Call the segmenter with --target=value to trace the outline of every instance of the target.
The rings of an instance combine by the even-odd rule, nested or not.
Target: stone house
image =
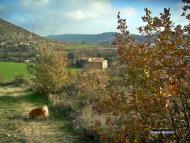
[[[86,68],[90,68],[93,69],[91,68],[100,69],[106,69],[108,67],[108,63],[107,60],[103,59],[105,58],[99,57],[84,57],[80,59],[80,64],[81,62],[82,67]]]

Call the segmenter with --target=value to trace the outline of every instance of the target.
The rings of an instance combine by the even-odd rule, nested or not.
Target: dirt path
[[[65,133],[63,130],[64,126],[64,122],[62,120],[54,118],[55,117],[51,116],[51,110],[50,113],[50,118],[46,120],[41,119],[35,120],[31,120],[27,119],[28,112],[33,108],[35,107],[44,105],[45,103],[40,97],[31,92],[26,91],[22,88],[8,86],[2,87],[0,85],[0,143],[71,143],[72,141],[72,137],[68,134],[70,133]]]

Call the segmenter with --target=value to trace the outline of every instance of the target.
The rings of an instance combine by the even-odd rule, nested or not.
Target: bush
[[[34,78],[35,86],[36,90],[47,97],[48,94],[55,93],[59,92],[62,88],[65,83],[68,76],[65,67],[66,69],[67,60],[63,50],[58,49],[56,50],[46,44],[47,45],[41,45],[37,51],[37,54],[35,62],[34,60],[35,65],[33,65],[35,69],[35,80]]]
[[[97,70],[88,70],[82,72],[78,74],[75,84],[78,89],[78,92],[74,98],[73,106],[72,107],[74,111],[72,117],[72,124],[74,131],[78,134],[80,139],[88,142],[92,142],[96,143],[101,142],[100,137],[97,133],[94,128],[94,124],[101,119],[101,123],[105,123],[106,118],[103,114],[99,115],[93,108],[94,108],[94,104],[104,93],[105,87],[107,86],[107,82],[108,78],[106,73],[105,71]]]
[[[20,86],[28,88],[32,88],[34,85],[33,81],[29,79],[29,78],[24,75],[20,75],[16,76],[13,82],[16,86]]]
[[[98,134],[97,134],[93,128],[94,123],[98,120],[101,120],[103,124],[103,121],[104,123],[106,118],[102,115],[98,115],[98,114],[94,112],[93,107],[94,106],[90,103],[86,103],[86,105],[82,105],[81,109],[80,107],[79,109],[77,105],[74,109],[74,113],[72,119],[72,124],[74,131],[78,134],[80,139],[90,142],[92,142],[96,143],[100,142],[100,138]]]
[[[56,95],[57,94],[52,95],[52,99],[55,100],[59,100],[59,102],[55,102],[59,104],[54,104],[55,111],[58,117],[61,118],[65,119],[67,123],[67,127],[66,128],[71,132],[78,136],[79,139],[84,142],[92,143],[96,143],[100,142],[100,136],[96,133],[93,125],[97,120],[101,120],[102,123],[105,122],[106,117],[105,119],[104,115],[99,115],[94,109],[93,111],[94,102],[103,94],[107,81],[107,76],[105,72],[103,71],[85,71],[78,73],[78,75],[73,77],[63,86],[62,90],[62,94]]]

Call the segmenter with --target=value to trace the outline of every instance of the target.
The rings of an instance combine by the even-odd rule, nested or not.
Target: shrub
[[[65,83],[68,76],[67,77],[67,72],[65,68],[66,68],[67,60],[63,50],[61,49],[52,49],[52,47],[46,44],[45,45],[41,45],[37,51],[36,60],[35,58],[34,65],[33,65],[35,69],[35,80],[34,78],[35,86],[36,90],[46,96],[49,94],[58,92],[62,88]]]
[[[107,116],[106,126],[102,128],[101,121],[98,120],[95,125],[98,134],[100,134],[103,141],[111,143],[142,142],[151,142],[150,132],[154,129],[162,129],[164,128],[175,131],[170,141],[183,142],[190,140],[190,124],[188,116],[190,112],[189,108],[190,90],[189,73],[190,65],[184,62],[184,57],[189,57],[189,31],[188,29],[189,25],[183,27],[180,25],[174,26],[170,18],[170,9],[165,8],[163,13],[160,14],[160,17],[152,17],[151,11],[146,8],[145,11],[146,15],[142,17],[143,22],[148,23],[144,26],[139,28],[139,32],[146,35],[146,43],[137,43],[131,37],[127,28],[126,19],[120,19],[120,13],[118,13],[118,28],[120,31],[116,37],[116,44],[118,51],[121,65],[126,65],[121,69],[120,76],[115,79],[109,84],[108,83],[106,94],[100,97],[95,108],[99,113],[106,114]],[[168,140],[164,136],[160,136],[153,140],[159,142],[163,140],[164,142]],[[178,48],[180,44],[184,48]],[[189,20],[189,15],[185,17]],[[152,44],[152,39],[154,39],[154,44]]]
[[[14,80],[13,82],[16,86],[20,86],[28,88],[32,88],[34,83],[33,82],[33,81],[24,75],[20,74],[22,75],[17,75]]]

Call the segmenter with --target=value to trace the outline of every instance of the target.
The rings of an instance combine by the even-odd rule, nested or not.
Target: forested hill
[[[53,40],[65,41],[66,42],[80,43],[84,42],[90,44],[88,43],[94,44],[108,42],[110,42],[114,40],[114,37],[115,33],[113,32],[108,32],[110,33],[94,34],[70,34],[54,35],[50,35],[46,37]]]
[[[44,42],[46,43],[48,42],[58,47],[62,46],[63,48],[66,44],[63,42],[59,42],[51,40],[49,40],[46,38],[40,36],[22,28],[15,25],[7,21],[0,18],[0,61],[22,61],[26,59],[30,59],[33,55],[34,48],[38,47],[39,44]]]
[[[70,34],[54,35],[50,35],[46,37],[53,40],[55,40],[69,42],[76,43],[80,43],[97,44],[111,44],[114,39],[115,39],[115,34],[117,33],[113,32],[106,32],[108,33],[94,34]],[[144,36],[136,35],[132,35],[132,37],[133,37],[139,42],[144,42],[145,39]]]

